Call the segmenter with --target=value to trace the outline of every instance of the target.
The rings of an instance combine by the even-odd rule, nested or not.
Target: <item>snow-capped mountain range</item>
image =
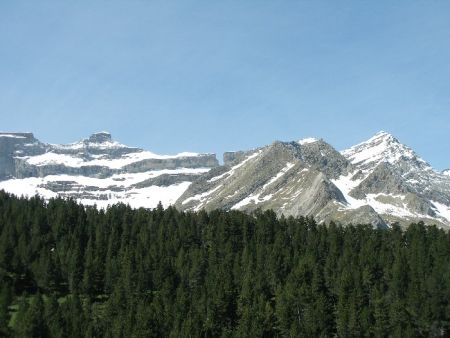
[[[115,142],[107,132],[100,132],[73,144],[57,145],[42,143],[30,133],[0,133],[0,188],[17,195],[31,196],[38,194],[48,199],[56,196],[71,197],[85,204],[103,207],[119,202],[127,203],[134,207],[154,208],[160,200],[164,206],[173,205],[182,210],[211,210],[216,208],[252,211],[259,208],[275,210],[279,215],[291,216],[314,216],[319,222],[368,223],[383,227],[395,222],[403,224],[421,220],[429,224],[436,224],[445,228],[450,227],[450,169],[439,173],[411,149],[386,132],[380,132],[366,141],[340,152],[321,139],[309,138],[291,142],[276,142],[258,149],[224,153],[224,165],[219,165],[215,154],[181,153],[176,155],[161,155]]]
[[[214,154],[181,153],[176,155],[158,155],[141,149],[126,146],[112,140],[108,132],[100,132],[76,143],[65,145],[56,145],[40,143],[31,133],[0,133],[0,184],[0,188],[18,195],[33,195],[38,194],[48,198],[59,196],[75,198],[84,204],[103,207],[120,202],[128,203],[133,207],[153,207],[160,201],[165,205],[173,204],[195,178],[217,166],[218,162]]]

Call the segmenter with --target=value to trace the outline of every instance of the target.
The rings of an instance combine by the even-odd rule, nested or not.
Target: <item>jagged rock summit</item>
[[[384,131],[380,131],[368,140],[343,151],[342,153],[346,158],[360,169],[364,171],[369,171],[381,163],[388,163],[399,167],[406,172],[410,170],[426,170],[431,169],[431,166],[417,155],[414,151],[405,145],[399,142],[399,140],[392,135]]]
[[[96,204],[102,207],[118,202],[128,203],[132,206],[152,208],[161,200],[164,206],[173,205],[182,210],[212,210],[217,208],[250,212],[259,209],[273,209],[278,215],[293,216],[313,216],[320,222],[367,223],[377,227],[385,227],[394,222],[406,225],[414,221],[422,221],[448,228],[450,224],[450,170],[438,172],[410,148],[388,133],[381,131],[366,141],[340,152],[322,139],[306,138],[291,142],[276,141],[269,145],[246,151],[226,152],[223,156],[223,166],[219,164],[214,154],[183,153],[172,155],[160,155],[138,148],[131,147],[115,142],[108,132],[100,132],[78,142],[66,145],[43,144],[30,133],[0,133],[0,188],[18,194],[32,195],[36,193],[48,198],[57,196],[72,197],[86,204]]]
[[[112,138],[110,133],[108,132],[103,132],[105,131],[101,132],[95,133],[90,136],[88,140],[91,143],[110,143],[112,142]]]

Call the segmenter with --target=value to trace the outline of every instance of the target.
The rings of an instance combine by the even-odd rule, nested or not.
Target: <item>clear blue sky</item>
[[[294,140],[308,136],[322,137],[337,148],[341,149],[366,139],[379,130],[391,132],[439,170],[450,166],[450,1],[188,1],[136,1],[14,1],[0,1],[0,131],[32,131],[40,140],[54,143],[73,142],[96,131],[109,130],[118,141],[161,153],[189,151],[221,152],[265,145],[275,140]]]

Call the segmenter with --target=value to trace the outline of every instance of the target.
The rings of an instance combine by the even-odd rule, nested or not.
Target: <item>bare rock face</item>
[[[352,225],[367,224],[374,226],[372,227],[381,228],[387,228],[387,223],[371,206],[367,205],[362,206],[354,209],[344,210],[336,210],[335,205],[329,204],[321,210],[317,216],[318,219],[326,223],[332,222],[340,224],[354,224]]]
[[[395,168],[390,164],[386,162],[382,162],[376,166],[374,170],[354,189],[351,192],[351,196],[358,198],[362,198],[368,194],[378,194],[382,193],[387,194],[405,194],[409,192],[409,190],[400,174],[396,172]]]
[[[44,146],[39,141],[35,139],[32,133],[0,133],[0,180],[15,177],[15,161],[14,157],[17,155],[25,154],[31,154],[36,155],[45,152]]]
[[[235,152],[225,152],[223,155],[223,161],[225,166],[229,165],[233,165],[233,163],[236,163],[240,161],[245,157],[247,152],[243,151],[237,151]]]
[[[301,145],[302,159],[313,168],[322,172],[329,178],[336,178],[342,175],[344,175],[353,170],[351,163],[340,153],[327,143],[322,140],[318,140],[313,142],[308,142]]]
[[[319,221],[327,222],[333,219],[340,221],[338,215],[345,215],[338,210],[344,207],[346,200],[343,194],[333,183],[331,179],[346,174],[353,169],[351,163],[329,145],[321,140],[306,143],[292,142],[275,142],[271,145],[248,152],[241,152],[238,157],[229,157],[224,166],[217,168],[195,181],[176,203],[177,207],[183,210],[198,210],[202,209],[211,210],[218,208],[231,209],[237,209],[249,212],[259,209],[274,209],[279,215],[292,216],[313,216]],[[342,219],[346,221],[350,218],[350,214],[357,215],[359,221],[383,227],[385,223],[372,209],[371,212],[346,212],[347,218]]]
[[[189,156],[175,158],[155,159],[146,159],[126,165],[124,169],[129,172],[139,172],[151,170],[175,169],[180,168],[197,168],[201,167],[206,168],[212,168],[218,166],[218,162],[215,154],[201,154],[195,157]]]

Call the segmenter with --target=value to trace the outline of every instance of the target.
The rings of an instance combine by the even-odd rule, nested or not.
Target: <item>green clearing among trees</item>
[[[318,225],[310,218],[277,218],[273,211],[260,212],[250,215],[235,211],[185,213],[172,209],[134,210],[124,205],[116,205],[105,211],[79,205],[73,201],[57,199],[46,202],[39,198],[22,199],[0,191],[0,336],[27,337],[335,337],[437,337],[450,335],[450,234],[436,228],[413,223],[405,232],[395,225],[390,230],[378,230],[362,225],[354,226]]]

